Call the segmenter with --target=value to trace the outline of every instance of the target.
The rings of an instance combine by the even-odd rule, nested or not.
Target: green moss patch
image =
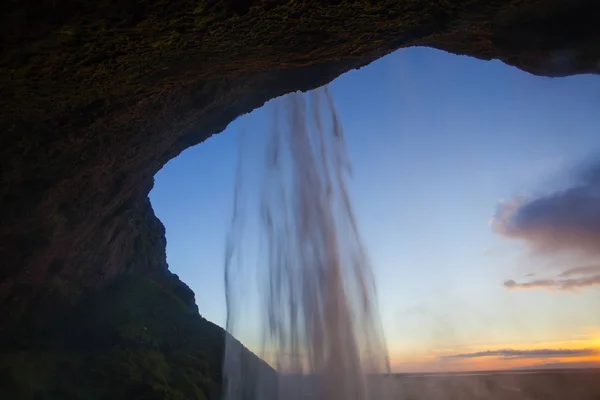
[[[11,335],[3,338],[0,359],[0,398],[15,400],[113,400],[118,399],[179,400],[215,398],[219,392],[224,335],[222,329],[204,319],[190,305],[152,280],[137,276],[128,276],[119,279],[104,289],[88,295],[72,308],[50,316],[38,315],[30,317],[36,322],[26,321]]]

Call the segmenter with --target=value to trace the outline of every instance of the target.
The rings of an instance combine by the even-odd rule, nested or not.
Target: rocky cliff
[[[498,59],[532,73],[553,76],[600,72],[600,2],[593,0],[224,0],[98,0],[7,0],[0,5],[2,46],[0,63],[0,331],[13,332],[20,321],[41,308],[53,313],[76,307],[88,293],[101,291],[123,276],[144,277],[171,294],[184,287],[174,283],[166,265],[164,228],[151,209],[147,196],[152,187],[154,174],[169,160],[185,149],[224,129],[233,119],[258,107],[271,98],[296,90],[307,90],[324,84],[350,69],[358,68],[401,47],[420,45],[485,59]]]
[[[174,275],[170,277],[171,285],[160,285],[148,278],[135,274],[126,274],[112,280],[101,289],[91,289],[69,307],[54,308],[50,314],[43,308],[32,311],[28,318],[22,319],[0,334],[0,398],[14,400],[116,400],[121,399],[166,400],[192,400],[219,399],[221,391],[222,359],[225,340],[225,331],[198,315],[193,295]],[[258,382],[270,382],[269,387],[275,387],[276,374],[268,365],[244,348],[241,360],[246,378],[244,390],[252,394]]]

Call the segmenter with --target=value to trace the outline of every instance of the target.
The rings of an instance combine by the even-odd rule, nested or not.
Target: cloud
[[[576,183],[565,190],[534,198],[518,198],[500,203],[491,224],[495,232],[505,237],[525,242],[532,250],[545,253],[566,252],[579,253],[590,256],[600,256],[600,160],[592,166],[582,170],[575,178]]]
[[[504,282],[504,286],[509,289],[529,289],[544,288],[553,290],[568,291],[587,287],[598,286],[600,285],[600,274],[592,275],[592,276],[574,279],[545,279],[535,280],[527,282],[519,283],[511,279]]]
[[[591,265],[587,266],[583,266],[569,269],[565,271],[558,276],[562,277],[565,277],[577,275],[579,275],[600,274],[600,265]]]
[[[567,357],[571,358],[576,357],[586,357],[598,354],[598,350],[587,348],[585,349],[545,349],[523,350],[504,349],[498,350],[491,350],[469,353],[464,353],[441,357],[441,359],[466,359],[486,357],[497,357],[509,359],[522,358],[550,358]]]
[[[521,197],[500,203],[491,222],[492,229],[497,233],[507,238],[518,240],[524,243],[535,252],[548,255],[562,254],[572,256],[577,260],[588,259],[597,259],[600,255],[600,158],[595,161],[579,169],[578,173],[571,176],[571,185],[564,190],[532,198]],[[589,264],[564,270],[555,276],[520,282],[511,279],[504,281],[504,286],[509,289],[530,289],[543,288],[553,290],[567,291],[596,286],[600,286],[600,264]]]

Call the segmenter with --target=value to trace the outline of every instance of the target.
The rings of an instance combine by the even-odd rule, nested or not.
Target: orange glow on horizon
[[[523,344],[484,345],[444,349],[433,349],[428,351],[416,352],[390,351],[390,355],[393,372],[450,372],[473,371],[504,370],[528,368],[538,368],[550,367],[561,368],[584,367],[600,367],[600,335],[592,335],[569,340]],[[588,349],[596,352],[588,355],[570,356],[523,357],[519,356],[512,357],[508,356],[483,356],[459,358],[445,358],[443,357],[459,354],[471,354],[479,352],[509,350],[524,351],[545,350],[581,350]]]

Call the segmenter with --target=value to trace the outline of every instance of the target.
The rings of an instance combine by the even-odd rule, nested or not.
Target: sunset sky
[[[354,167],[351,190],[362,233],[376,272],[381,313],[394,371],[437,371],[502,369],[537,366],[586,366],[600,360],[600,201],[600,77],[582,76],[557,79],[536,77],[496,61],[487,62],[428,49],[415,48],[398,51],[362,69],[340,77],[330,85],[344,126]],[[166,165],[157,175],[151,199],[157,214],[166,226],[168,264],[195,292],[200,314],[223,327],[225,322],[223,275],[224,241],[231,213],[239,133],[261,137],[270,127],[268,110],[260,109],[235,121],[226,131],[187,151]],[[260,146],[260,140],[251,140],[246,146]]]

